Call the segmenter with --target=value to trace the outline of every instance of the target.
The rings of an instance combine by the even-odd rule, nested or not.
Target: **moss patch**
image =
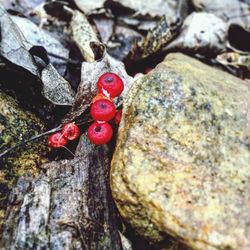
[[[2,224],[4,216],[4,212],[6,207],[6,199],[9,192],[15,184],[19,176],[22,176],[26,174],[31,175],[36,175],[38,172],[38,166],[47,161],[46,155],[48,151],[48,149],[43,141],[28,143],[12,151],[1,159],[0,174],[0,224]],[[24,111],[19,108],[17,103],[13,98],[2,93],[0,93],[0,134],[1,132],[0,141],[0,151],[2,152],[7,149],[15,146],[21,142],[27,140],[33,136],[43,132],[44,126],[42,122],[32,114],[30,112]]]

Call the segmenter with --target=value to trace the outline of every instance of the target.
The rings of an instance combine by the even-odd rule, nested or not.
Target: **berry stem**
[[[65,146],[63,146],[61,147],[68,151],[71,155],[75,157],[75,154],[69,149]]]
[[[0,153],[0,158],[12,151],[19,147],[23,146],[24,145],[29,142],[37,140],[43,137],[59,131],[60,131],[60,130],[62,126],[63,125],[59,125],[59,126],[50,130],[35,136],[30,138],[30,139],[24,141],[12,147],[7,149]]]
[[[12,147],[5,150],[0,153],[0,158],[2,158],[4,156],[17,148],[22,146],[29,142],[31,142],[39,139],[45,136],[52,134],[61,130],[62,126],[62,124],[50,130],[35,136],[30,138],[30,139],[24,141]],[[89,123],[93,121],[91,118],[90,120],[88,120],[79,124],[75,124],[78,125],[83,125]]]
[[[81,123],[74,123],[78,126],[85,125],[85,124],[93,122],[93,119],[90,119]]]
[[[70,128],[71,127],[67,127],[65,131],[64,132],[63,134],[62,132],[62,137],[67,133]]]

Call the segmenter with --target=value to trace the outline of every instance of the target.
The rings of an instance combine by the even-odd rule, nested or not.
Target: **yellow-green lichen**
[[[48,150],[43,141],[28,143],[19,147],[7,154],[1,159],[0,178],[0,185],[1,189],[0,198],[0,217],[3,218],[6,204],[6,199],[9,192],[15,184],[19,176],[22,176],[27,174],[32,175],[36,175],[38,172],[38,166],[47,161],[46,154]],[[24,141],[40,133],[44,130],[44,126],[41,121],[28,111],[24,111],[19,107],[17,102],[12,98],[3,93],[0,93],[0,152],[15,146]],[[3,222],[0,218],[0,224]]]

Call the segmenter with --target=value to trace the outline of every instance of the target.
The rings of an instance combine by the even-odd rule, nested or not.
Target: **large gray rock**
[[[181,54],[171,54],[149,74],[137,80],[132,87],[124,104],[123,117],[120,127],[116,150],[113,157],[111,172],[111,184],[112,192],[121,215],[141,234],[149,238],[153,241],[161,241],[170,235],[193,249],[211,250],[224,249],[250,250],[250,112],[250,94],[249,87],[241,80]]]

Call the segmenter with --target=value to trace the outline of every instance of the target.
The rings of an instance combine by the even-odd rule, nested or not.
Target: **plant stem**
[[[30,138],[30,139],[24,141],[12,147],[5,150],[1,153],[0,154],[0,158],[4,156],[10,152],[21,146],[22,146],[29,142],[37,140],[43,137],[58,131],[61,129],[62,125],[59,125],[59,126],[50,130],[35,136]]]

